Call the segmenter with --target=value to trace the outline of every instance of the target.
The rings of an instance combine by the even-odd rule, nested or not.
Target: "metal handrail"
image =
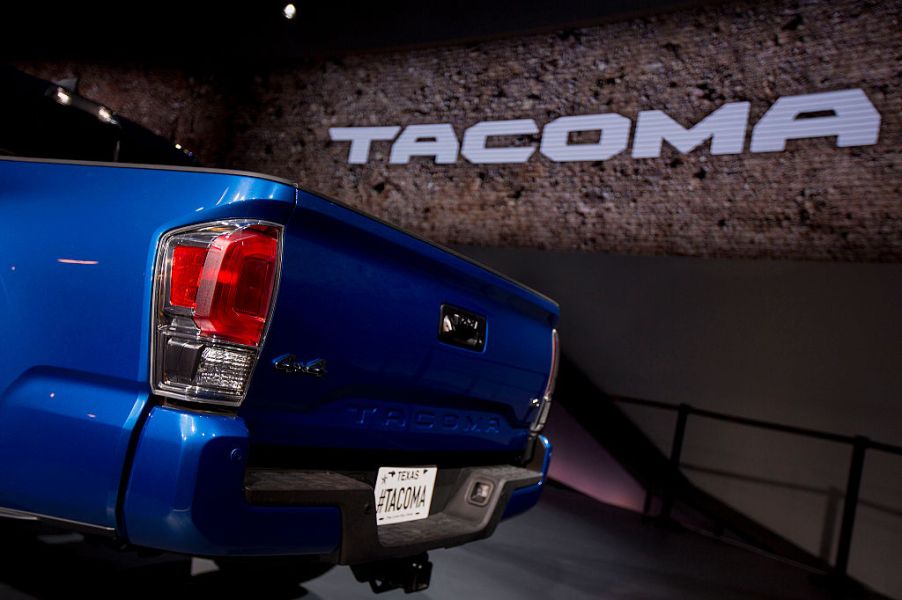
[[[673,467],[679,470],[688,417],[692,415],[762,429],[850,445],[852,450],[836,559],[831,572],[840,577],[847,576],[855,519],[867,449],[872,449],[902,456],[902,446],[872,440],[862,435],[849,435],[784,424],[697,408],[685,403],[677,404],[619,396],[611,396],[612,401],[676,412],[677,416],[669,460]],[[673,489],[671,485],[664,492],[659,518],[670,520],[674,501]]]
[[[853,445],[857,436],[836,433],[745,417],[699,408],[686,404],[678,404],[620,396],[610,396],[614,401],[626,404],[631,404],[678,412],[681,406],[685,406],[690,414],[758,428],[766,429],[846,444]],[[874,449],[890,453],[902,455],[902,446],[877,441],[869,439],[869,446]]]

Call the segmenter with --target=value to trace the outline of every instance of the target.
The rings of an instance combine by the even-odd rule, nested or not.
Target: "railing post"
[[[685,434],[687,419],[691,411],[691,407],[683,402],[678,405],[677,416],[669,461],[673,469],[665,488],[663,497],[660,517],[665,521],[670,519],[674,501],[674,489],[677,483],[682,450]]]
[[[869,444],[869,438],[862,436],[855,436],[844,502],[841,526],[833,575],[840,577],[845,577],[847,573],[855,519],[866,451]]]

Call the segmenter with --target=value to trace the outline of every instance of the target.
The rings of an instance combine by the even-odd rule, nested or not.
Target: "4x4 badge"
[[[274,369],[288,373],[296,373],[314,376],[319,378],[323,377],[327,374],[326,367],[326,361],[323,359],[316,359],[305,362],[298,361],[295,355],[291,354],[286,354],[274,359]]]

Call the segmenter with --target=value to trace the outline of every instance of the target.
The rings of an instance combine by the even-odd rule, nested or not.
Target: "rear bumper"
[[[500,520],[524,511],[536,503],[547,473],[551,450],[546,438],[539,436],[534,457],[526,468],[504,465],[446,470],[442,492],[437,488],[431,516],[427,519],[377,528],[373,511],[373,486],[364,476],[322,471],[247,469],[248,433],[242,418],[186,412],[164,407],[153,408],[144,426],[136,448],[123,505],[123,535],[134,545],[194,555],[320,555],[347,564],[415,554],[429,549],[456,545],[490,535]],[[475,480],[493,482],[493,495],[485,507],[475,507],[464,500]]]

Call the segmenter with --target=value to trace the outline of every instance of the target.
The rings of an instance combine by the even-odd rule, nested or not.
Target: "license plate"
[[[384,525],[428,518],[432,498],[437,470],[433,465],[424,467],[379,467],[374,491],[377,525]]]

